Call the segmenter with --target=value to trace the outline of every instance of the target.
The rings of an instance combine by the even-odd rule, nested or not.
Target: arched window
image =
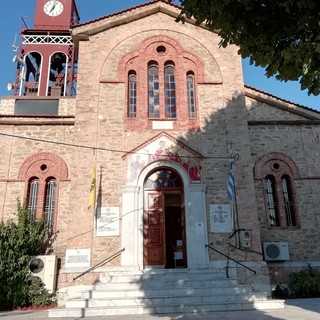
[[[38,201],[39,185],[39,179],[36,177],[34,177],[29,180],[28,184],[27,199],[26,204],[27,202],[27,208],[29,212],[30,218],[33,222],[34,221],[36,217],[37,205]]]
[[[50,230],[53,230],[58,207],[57,203],[58,197],[58,188],[60,181],[68,181],[68,168],[63,159],[52,153],[43,152],[31,155],[24,161],[19,171],[19,181],[26,181],[26,189],[24,206],[30,211],[31,218],[36,219],[43,219]]]
[[[25,57],[25,65],[23,69],[24,76],[21,81],[24,82],[23,86],[21,82],[20,96],[21,95],[33,96],[38,95],[39,89],[39,85],[41,72],[42,60],[42,56],[37,52],[29,52]]]
[[[148,98],[149,118],[160,118],[160,94],[159,73],[159,68],[157,63],[153,61],[149,63],[148,68]]]
[[[166,118],[168,118],[172,119],[176,118],[176,92],[175,71],[175,67],[173,63],[171,62],[167,62],[165,66],[164,73],[165,98],[165,114]]]
[[[192,119],[196,118],[196,110],[195,91],[195,80],[194,73],[192,72],[188,72],[187,75],[187,90],[188,106],[188,110],[189,118]]]
[[[56,203],[56,197],[57,183],[55,178],[51,177],[47,179],[45,188],[45,192],[44,213],[44,220],[49,230],[50,229],[51,230],[53,226],[53,222]]]
[[[299,177],[298,169],[294,162],[287,156],[285,154],[274,152],[260,158],[255,165],[255,178],[264,181],[265,200],[268,220],[270,226],[279,226],[283,228],[288,227],[295,227],[299,226],[299,220],[297,202],[296,198],[295,179]]]
[[[276,192],[276,187],[275,178],[270,175],[265,178],[265,187],[266,201],[268,216],[269,222],[271,226],[278,226],[280,225],[279,214],[279,209]]]
[[[130,71],[128,75],[128,116],[129,118],[133,118],[136,117],[137,107],[137,76],[135,71]]]
[[[285,208],[287,225],[290,226],[296,226],[296,219],[294,209],[294,204],[292,191],[290,177],[286,175],[282,177],[282,190],[284,202],[284,206]]]
[[[67,71],[68,66],[67,65],[67,56],[63,53],[59,52],[52,55],[50,61],[49,77],[48,81],[47,94],[49,96],[65,96],[66,94]]]

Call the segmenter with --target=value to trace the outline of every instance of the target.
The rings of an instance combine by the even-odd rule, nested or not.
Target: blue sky
[[[8,82],[14,81],[15,75],[15,67],[12,61],[13,54],[11,46],[16,33],[18,34],[22,23],[20,18],[23,16],[30,26],[32,26],[36,0],[29,0],[3,1],[0,13],[0,95],[9,95],[6,88]],[[270,80],[264,76],[264,70],[261,68],[257,68],[249,65],[248,61],[243,61],[244,75],[245,83],[249,85],[297,103],[316,108],[320,111],[320,96],[308,96],[307,92],[300,89],[299,83],[295,82],[291,82],[283,83],[271,78]],[[79,11],[80,11],[81,21],[85,21],[136,5],[144,2],[144,0],[77,0]]]

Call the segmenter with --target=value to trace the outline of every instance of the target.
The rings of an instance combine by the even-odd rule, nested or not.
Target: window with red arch
[[[259,159],[256,164],[255,169],[255,178],[261,180],[263,187],[267,220],[270,227],[283,227],[281,228],[295,227],[299,227],[299,220],[297,202],[297,195],[295,185],[295,180],[298,176],[298,170],[294,162],[287,156],[281,153],[271,153]]]
[[[124,79],[127,81],[127,105],[126,112],[128,125],[137,128],[141,128],[150,126],[150,120],[173,120],[175,128],[187,126],[197,126],[198,106],[197,90],[196,89],[197,83],[203,82],[203,65],[201,61],[190,53],[184,51],[176,41],[163,36],[159,36],[145,41],[136,52],[133,52],[124,57],[121,61],[120,71],[125,73]]]
[[[64,181],[68,179],[68,171],[66,163],[59,157],[51,153],[39,153],[29,157],[23,162],[19,174],[19,180],[24,181],[25,183],[25,190],[24,206],[29,210],[30,219],[34,220],[39,219],[43,219],[50,232],[54,230],[58,207],[58,190],[59,182]]]

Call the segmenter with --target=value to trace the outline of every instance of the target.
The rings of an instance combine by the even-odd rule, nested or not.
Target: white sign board
[[[214,233],[231,233],[233,230],[233,216],[231,206],[228,204],[211,204],[210,207],[210,231]]]
[[[66,269],[77,268],[81,268],[79,269],[85,268],[89,268],[91,265],[91,253],[90,249],[68,249],[66,250],[65,263],[65,267]]]
[[[119,236],[120,232],[119,229],[120,211],[119,207],[102,207],[97,209],[96,233],[96,236],[100,237]]]

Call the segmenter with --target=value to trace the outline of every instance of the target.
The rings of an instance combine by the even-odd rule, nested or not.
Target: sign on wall
[[[232,209],[230,204],[211,204],[210,207],[210,231],[214,233],[231,233],[233,230],[233,218]]]
[[[80,268],[80,269],[85,268],[89,268],[91,264],[91,250],[89,249],[68,249],[66,250],[65,263],[65,268],[67,269]]]
[[[97,209],[96,231],[96,236],[101,237],[119,236],[120,233],[119,228],[120,215],[120,211],[119,207],[102,207]]]

